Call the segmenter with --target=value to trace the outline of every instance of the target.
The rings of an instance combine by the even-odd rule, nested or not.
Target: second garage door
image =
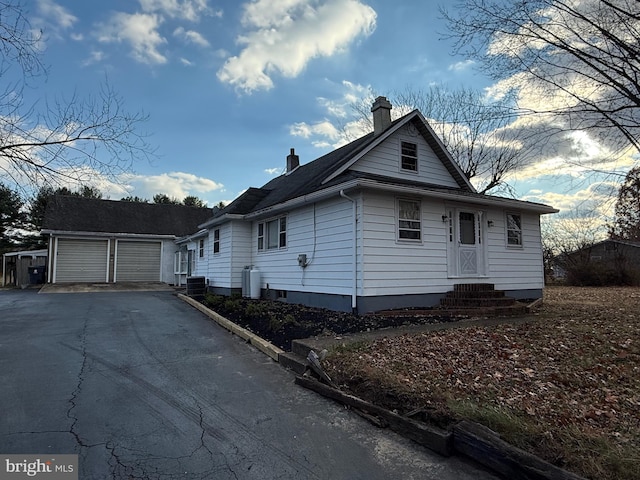
[[[156,282],[160,281],[161,269],[161,242],[145,241],[119,241],[117,243],[115,281],[120,282],[124,281],[141,282]]]

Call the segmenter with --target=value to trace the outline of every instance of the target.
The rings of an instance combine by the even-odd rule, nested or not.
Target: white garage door
[[[55,282],[107,282],[108,255],[108,240],[58,239]]]
[[[156,282],[160,281],[161,262],[161,242],[123,241],[117,241],[115,281],[119,282],[125,281],[140,282]]]

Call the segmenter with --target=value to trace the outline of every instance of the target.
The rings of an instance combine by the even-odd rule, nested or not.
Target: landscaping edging
[[[198,301],[184,294],[178,294],[178,298],[186,302],[206,315],[227,330],[243,339],[274,360],[279,363],[279,358],[281,354],[285,353],[283,350],[244,328],[228,320],[222,316],[211,310]]]
[[[457,453],[468,457],[506,478],[516,478],[526,480],[586,480],[585,478],[557,467],[502,440],[499,434],[480,424],[465,420],[456,424],[451,432],[403,416],[322,383],[312,378],[296,375],[295,383],[353,408],[356,413],[360,413],[377,426],[390,428],[394,431],[444,456],[450,456]],[[277,362],[281,359],[285,360],[287,352],[211,310],[198,301],[184,294],[177,294],[178,298],[193,306],[230,332],[237,335]]]

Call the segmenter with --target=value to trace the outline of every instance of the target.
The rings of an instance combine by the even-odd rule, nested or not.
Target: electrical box
[[[305,268],[307,265],[307,255],[305,254],[299,254],[298,257],[298,263],[300,267]]]

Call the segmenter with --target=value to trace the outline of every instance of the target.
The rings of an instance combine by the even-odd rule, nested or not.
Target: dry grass
[[[640,479],[640,288],[596,288],[550,287],[545,291],[545,301],[536,321],[527,324],[455,329],[425,334],[383,339],[334,352],[329,356],[327,368],[332,377],[357,395],[398,410],[403,413],[420,407],[430,412],[434,419],[442,423],[465,417],[478,421],[501,433],[507,440],[553,463],[592,479]]]

